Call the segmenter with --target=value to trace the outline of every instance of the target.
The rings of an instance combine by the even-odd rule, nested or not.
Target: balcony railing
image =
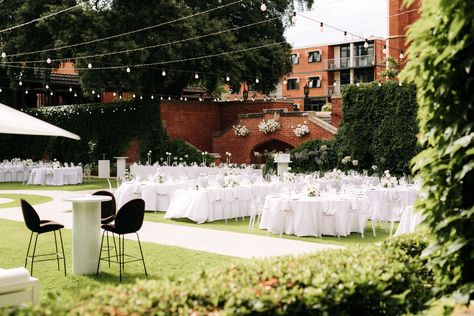
[[[326,60],[324,65],[326,70],[335,70],[352,68],[367,67],[371,67],[375,65],[375,55],[362,55],[364,56],[344,57],[345,58],[330,59]]]
[[[339,84],[335,86],[329,86],[328,89],[328,94],[326,94],[330,97],[333,95],[340,95],[349,85],[350,84],[345,84],[339,85]]]

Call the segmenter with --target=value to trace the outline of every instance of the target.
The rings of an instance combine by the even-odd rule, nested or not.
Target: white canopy
[[[48,136],[61,136],[77,140],[81,140],[79,136],[60,128],[31,116],[25,113],[16,110],[1,103],[0,104],[0,133],[11,134],[33,135]]]

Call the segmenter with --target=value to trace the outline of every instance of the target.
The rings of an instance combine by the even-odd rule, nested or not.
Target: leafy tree
[[[8,67],[8,75],[14,87],[20,76],[26,77],[34,72],[40,72],[41,68],[57,67],[59,63],[45,64],[46,59],[69,58],[76,61],[82,85],[86,93],[95,90],[118,90],[176,95],[181,93],[182,89],[189,84],[199,83],[214,91],[225,82],[227,75],[231,78],[231,85],[234,91],[238,91],[241,82],[255,83],[258,77],[257,91],[268,92],[273,90],[279,78],[292,70],[289,56],[291,48],[283,36],[284,29],[295,3],[288,0],[265,1],[267,8],[263,13],[260,9],[262,0],[251,0],[233,4],[218,10],[210,10],[221,5],[229,4],[236,0],[195,1],[191,0],[157,1],[122,0],[103,0],[84,3],[81,7],[20,29],[3,34],[0,47],[10,54],[41,50],[84,42],[164,23],[159,27],[136,33],[111,39],[54,51],[7,58],[8,61],[37,60],[44,61],[28,65],[37,69]],[[11,17],[0,23],[1,28],[21,23],[75,5],[75,0],[25,0],[11,7]],[[167,22],[201,12],[207,12],[172,24]],[[306,8],[312,5],[313,0],[300,0],[296,3]],[[273,43],[281,44],[253,50],[245,49]],[[49,69],[43,69],[44,82],[48,80]],[[217,55],[209,58],[198,59],[198,56]],[[97,70],[101,67],[118,67],[113,69]],[[118,54],[108,53],[125,50],[129,52]],[[157,46],[144,50],[133,50],[149,46]],[[91,58],[81,58],[89,55],[104,55]],[[229,54],[225,52],[247,50],[239,53]],[[93,67],[90,71],[87,66],[90,62]],[[127,66],[131,67],[130,72],[125,71]],[[245,26],[252,23],[258,23],[250,27]],[[185,39],[202,37],[191,41]],[[161,76],[164,69],[167,76]],[[132,67],[139,64],[148,66]],[[195,80],[195,72],[200,76]],[[224,32],[229,29],[236,30]]]
[[[388,79],[393,79],[397,78],[401,70],[400,64],[398,63],[394,57],[390,56],[389,56],[385,58],[384,57],[383,63],[385,63],[386,67],[384,71],[379,72],[379,76],[384,77]]]
[[[474,140],[474,78],[472,74],[474,62],[474,2],[461,0],[427,0],[422,2],[421,18],[409,28],[408,38],[410,42],[408,53],[410,59],[401,76],[403,80],[413,80],[417,87],[417,97],[420,108],[418,114],[420,129],[419,139],[424,150],[414,159],[414,170],[419,173],[423,183],[423,193],[418,204],[418,209],[422,210],[425,217],[425,223],[430,227],[436,238],[430,247],[424,252],[430,256],[432,266],[438,273],[438,278],[446,286],[454,284],[455,288],[447,287],[447,291],[453,291],[458,301],[465,303],[473,299],[474,285]]]

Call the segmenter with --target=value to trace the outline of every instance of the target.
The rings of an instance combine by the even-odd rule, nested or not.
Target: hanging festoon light
[[[25,90],[25,94],[28,94],[29,93],[28,90]]]
[[[402,49],[399,56],[400,59],[403,59],[404,58],[404,54]]]
[[[113,92],[113,96],[116,97],[117,93],[116,95],[116,92]]]
[[[184,101],[187,101],[187,97],[186,98],[185,96]]]
[[[200,103],[202,100],[202,98],[200,96],[199,99]]]
[[[344,31],[344,38],[346,41],[347,37],[347,31]]]
[[[95,90],[92,90],[92,95],[95,95]]]
[[[77,93],[74,93],[74,97],[77,97]]]
[[[51,91],[50,94],[52,97],[54,95],[53,91]]]
[[[384,45],[383,50],[383,54],[386,54],[387,52],[387,47],[388,46]]]
[[[169,102],[171,99],[170,95],[168,98]]]
[[[69,87],[68,91],[71,92],[73,91],[72,87]]]
[[[383,85],[382,84],[380,81],[378,84],[379,87]]]
[[[0,89],[0,93],[4,92],[3,91],[1,87]]]
[[[198,73],[195,73],[195,74],[194,78],[197,79],[199,79],[199,77]]]
[[[97,98],[100,98],[100,94],[97,94]]]
[[[19,87],[20,86],[24,85],[23,84],[21,80],[18,82]]]
[[[369,40],[365,39],[364,46],[364,48],[368,48],[369,46],[368,41]]]
[[[161,95],[160,100],[163,100],[163,96],[162,97]]]
[[[140,96],[140,100],[143,100],[143,96]]]
[[[161,75],[162,74],[163,77],[166,76],[166,72],[163,68]]]
[[[7,56],[5,52],[2,52],[1,55],[2,58],[6,58],[6,56]]]
[[[136,94],[134,94],[131,96],[135,99],[136,98]]]
[[[50,58],[46,58],[48,59],[46,60],[47,64],[51,64],[51,59]]]
[[[130,73],[131,71],[130,67],[127,67],[126,70],[127,73]]]
[[[151,99],[153,100],[154,99],[154,95],[151,95]]]
[[[337,86],[337,82],[338,81],[334,80],[333,85],[335,88]]]
[[[286,77],[283,81],[283,84],[286,85],[287,85],[287,81]]]
[[[260,81],[259,78],[256,78],[255,82],[257,85]]]
[[[88,63],[87,67],[90,69],[92,69],[92,64],[90,63]]]
[[[47,83],[45,86],[45,89],[49,90],[47,89],[49,89],[49,85]]]
[[[267,6],[266,6],[265,2],[262,2],[261,7],[260,5],[260,9],[263,13],[264,12],[267,10]]]
[[[324,32],[324,23],[322,22],[320,22],[320,32]]]
[[[230,78],[227,74],[226,78],[226,82],[229,82],[230,80]]]

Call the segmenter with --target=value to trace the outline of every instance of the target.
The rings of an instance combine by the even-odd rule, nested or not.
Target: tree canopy
[[[282,35],[296,3],[286,0],[265,1],[257,0],[219,0],[205,1],[185,0],[163,1],[115,0],[97,0],[87,2],[69,11],[20,28],[0,33],[0,51],[6,53],[7,57],[0,60],[1,72],[9,78],[11,88],[17,87],[19,79],[40,73],[47,83],[51,68],[59,67],[61,60],[74,60],[79,73],[82,86],[86,94],[93,90],[120,90],[141,93],[179,94],[186,85],[199,82],[211,91],[218,89],[229,78],[233,90],[238,92],[241,82],[253,83],[257,91],[268,92],[273,90],[279,78],[292,70],[289,56],[291,47]],[[75,0],[11,0],[2,3],[0,9],[0,30],[60,11],[78,4]],[[299,0],[296,4],[306,8],[312,5],[313,0]],[[83,42],[92,42],[86,45],[75,45]],[[260,10],[263,2],[267,10]],[[123,36],[115,36],[127,32],[131,33]],[[106,37],[113,37],[107,40],[99,40]],[[51,63],[45,62],[48,58],[52,59]],[[70,46],[63,49],[57,49],[64,46]],[[133,32],[145,28],[146,30]]]

